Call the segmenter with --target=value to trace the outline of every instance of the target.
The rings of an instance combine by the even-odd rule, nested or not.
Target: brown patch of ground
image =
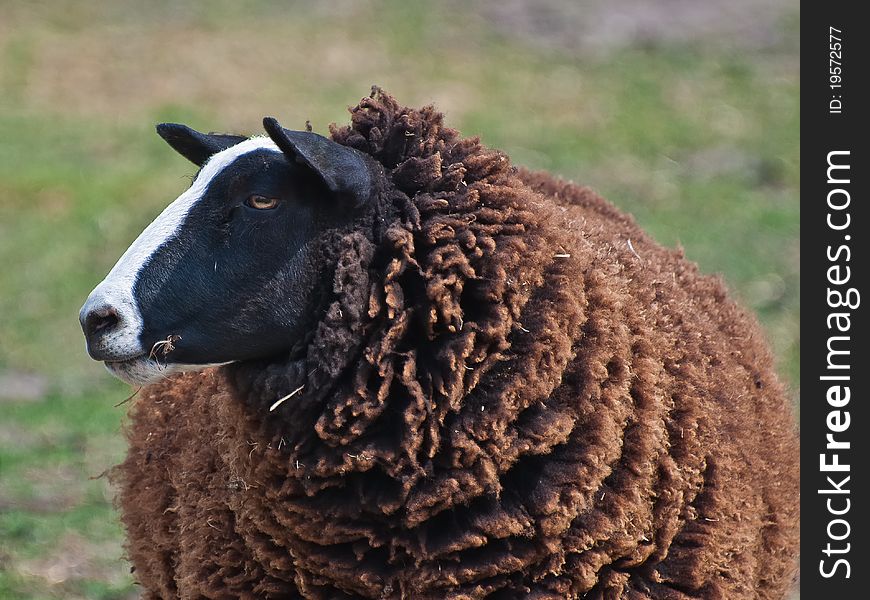
[[[484,19],[506,34],[538,46],[566,51],[599,52],[628,47],[639,47],[672,43],[712,43],[749,50],[769,47],[781,43],[781,22],[787,16],[797,12],[799,3],[794,0],[621,0],[584,0],[580,1],[552,0],[484,0],[475,5],[475,11]]]
[[[70,599],[87,597],[78,583],[86,581],[99,581],[116,588],[123,588],[127,581],[126,569],[121,566],[123,551],[120,540],[98,543],[90,541],[75,533],[67,533],[60,540],[54,549],[44,556],[30,559],[22,559],[8,558],[9,567],[23,577],[33,580],[34,587],[52,596]],[[131,592],[126,598],[135,598],[139,594]]]
[[[38,400],[43,398],[47,392],[49,387],[49,383],[46,377],[37,374],[11,370],[0,371],[0,401]]]
[[[357,56],[366,55],[366,69],[375,73],[387,67],[386,53],[369,39],[359,40],[343,36],[306,41],[304,30],[288,30],[286,21],[274,24],[240,25],[231,31],[213,31],[197,25],[137,26],[101,24],[98,35],[78,31],[46,33],[34,51],[23,96],[33,105],[44,108],[58,107],[60,97],[64,113],[128,116],[132,112],[182,104],[205,107],[221,116],[221,125],[229,129],[251,127],[251,115],[271,114],[283,107],[305,106],[304,97],[293,92],[287,81],[306,81],[327,72],[336,80],[357,76]],[[288,124],[302,127],[304,121]],[[299,51],[306,46],[314,46],[305,52]]]
[[[70,463],[42,465],[38,468],[29,468],[24,471],[22,478],[27,484],[26,489],[14,492],[5,486],[0,492],[0,511],[15,509],[38,513],[52,513],[73,508],[84,501],[87,481],[83,481],[81,469]]]

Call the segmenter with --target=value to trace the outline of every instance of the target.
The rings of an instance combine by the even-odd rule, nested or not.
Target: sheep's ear
[[[183,156],[200,167],[213,155],[247,139],[242,136],[218,134],[207,134],[201,133],[181,124],[169,123],[163,123],[156,126],[157,132],[170,146]]]
[[[362,155],[354,149],[342,145],[312,132],[285,130],[273,117],[265,117],[263,123],[266,131],[270,137],[290,160],[306,166],[316,173],[325,184],[328,190],[341,200],[346,201],[355,208],[366,204],[374,194],[374,184],[372,175]]]

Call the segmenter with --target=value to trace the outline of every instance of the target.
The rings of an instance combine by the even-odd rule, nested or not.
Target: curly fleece
[[[782,599],[794,578],[798,548],[798,445],[788,399],[772,370],[770,354],[753,319],[731,301],[719,279],[704,276],[677,251],[658,247],[635,223],[588,189],[511,166],[508,157],[446,127],[435,108],[408,109],[377,89],[352,110],[352,125],[332,130],[332,139],[362,151],[378,162],[384,173],[380,198],[352,226],[324,237],[321,257],[333,275],[313,336],[288,356],[183,375],[143,390],[131,415],[129,456],[114,471],[134,574],[150,598],[165,598],[598,599]],[[271,413],[273,402],[301,389]]]

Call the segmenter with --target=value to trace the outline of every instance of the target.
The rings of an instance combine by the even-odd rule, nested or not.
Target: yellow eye
[[[259,210],[267,210],[275,208],[278,204],[278,199],[274,198],[269,198],[256,194],[249,196],[245,202],[247,206]]]

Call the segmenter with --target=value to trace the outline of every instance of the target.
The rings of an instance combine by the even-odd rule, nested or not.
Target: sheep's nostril
[[[93,359],[103,361],[122,361],[142,353],[136,340],[136,334],[131,326],[134,321],[135,317],[131,318],[123,303],[112,303],[102,293],[98,291],[90,296],[79,312],[79,321],[85,337],[87,352]]]
[[[88,339],[101,332],[105,332],[115,327],[120,320],[117,310],[110,306],[92,309],[86,316],[84,326],[85,334]]]

